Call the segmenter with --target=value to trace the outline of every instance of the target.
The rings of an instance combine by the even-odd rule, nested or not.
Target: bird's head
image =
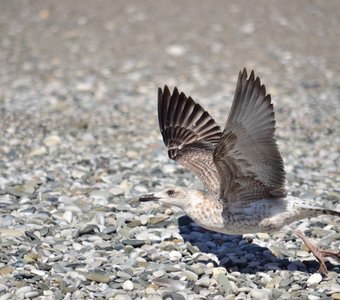
[[[167,206],[176,206],[181,208],[185,210],[188,205],[193,205],[197,198],[197,193],[201,193],[198,191],[176,186],[169,186],[159,192],[151,194],[141,196],[139,201],[143,202],[152,201],[158,201]]]

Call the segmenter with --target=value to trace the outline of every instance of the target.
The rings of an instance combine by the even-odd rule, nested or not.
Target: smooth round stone
[[[298,251],[297,251],[296,255],[300,257],[309,257],[310,255],[310,253],[306,251],[300,250]]]
[[[313,295],[308,295],[308,299],[311,300],[320,300],[321,298],[319,296]]]
[[[144,240],[132,239],[124,239],[126,240],[122,240],[122,244],[127,245],[129,245],[135,247],[140,247],[144,245],[145,243],[145,241]]]
[[[73,215],[71,211],[65,211],[63,215],[63,218],[66,222],[70,224],[71,222],[72,224]]]
[[[178,293],[174,292],[168,292],[170,293],[165,293],[162,295],[162,299],[165,300],[185,300],[186,298],[182,295]]]
[[[177,261],[181,259],[182,258],[182,254],[178,251],[172,250],[174,251],[170,251],[169,253],[169,257],[171,261]]]
[[[160,269],[161,270],[158,270],[154,272],[153,271],[153,276],[155,276],[157,278],[164,276],[166,273],[164,270]]]
[[[59,136],[55,135],[49,135],[51,136],[47,136],[43,141],[44,145],[48,147],[50,147],[55,146],[61,143],[61,138]]]
[[[270,300],[272,295],[272,291],[269,289],[252,289],[250,290],[250,294],[253,298],[257,299],[266,300]]]
[[[93,271],[89,271],[85,276],[87,280],[94,281],[100,283],[106,283],[110,282],[111,278],[110,279],[110,274],[100,270],[97,270]]]
[[[13,294],[11,293],[5,293],[7,294],[2,294],[4,295],[0,296],[0,300],[6,300],[13,299]],[[23,297],[22,299],[24,299]]]
[[[122,286],[124,290],[128,291],[132,291],[134,289],[134,285],[132,281],[130,280],[126,280],[123,284]]]
[[[144,214],[145,215],[141,215],[139,218],[139,219],[141,223],[141,225],[147,225],[148,223],[148,216]]]
[[[118,271],[117,274],[118,277],[127,279],[131,279],[131,275],[126,272],[122,271]]]
[[[6,285],[2,284],[0,284],[0,292],[3,292],[8,290],[8,287]]]
[[[340,293],[335,293],[331,295],[332,299],[336,300],[340,300]]]
[[[319,284],[322,280],[322,275],[318,273],[316,273],[312,274],[308,279],[307,282],[307,286],[310,286]]]
[[[198,279],[198,275],[193,272],[192,272],[188,270],[185,270],[180,273],[183,277],[184,275],[188,281],[196,282]]]
[[[210,278],[207,276],[203,276],[198,280],[197,280],[195,284],[202,287],[209,287],[210,283]]]
[[[31,292],[32,288],[31,286],[24,286],[22,287],[17,289],[16,293],[15,294],[18,300],[19,299],[24,299],[26,296],[25,295],[30,292]]]
[[[133,299],[128,295],[122,294],[118,294],[112,299],[117,300],[129,300]]]

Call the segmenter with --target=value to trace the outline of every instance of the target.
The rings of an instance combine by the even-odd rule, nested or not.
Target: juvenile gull
[[[326,214],[340,217],[340,212],[319,207],[308,200],[303,200],[286,194],[284,165],[275,138],[275,117],[271,97],[252,71],[248,79],[246,70],[240,71],[232,106],[223,132],[210,114],[191,98],[187,98],[184,93],[179,93],[176,87],[171,94],[167,86],[158,90],[158,117],[160,129],[169,157],[197,175],[205,185],[207,192],[173,186],[154,194],[142,196],[139,201],[153,201],[157,200],[166,205],[174,205],[179,207],[198,224],[207,229],[228,234],[240,234],[277,231],[284,226],[301,219]],[[308,240],[301,231],[295,232],[313,253],[320,263],[320,272],[327,272],[323,256],[340,257],[340,253],[319,249]]]

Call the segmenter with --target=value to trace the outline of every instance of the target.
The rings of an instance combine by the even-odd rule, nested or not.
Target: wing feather
[[[215,147],[221,136],[221,129],[207,111],[206,111],[190,97],[188,99],[184,93],[179,93],[177,88],[174,88],[172,95],[166,85],[163,90],[159,88],[158,95],[158,117],[160,130],[163,138],[164,143],[168,150],[168,154],[170,158],[175,160],[180,164],[198,176],[202,181],[211,193],[219,193],[219,188],[218,173],[213,160],[213,154]]]
[[[253,71],[247,79],[247,73],[245,69],[239,75],[234,98],[230,113],[220,140],[216,147],[213,157],[218,171],[220,182],[220,197],[224,199],[228,205],[245,205],[250,202],[264,198],[279,197],[285,197],[285,173],[282,159],[275,140],[275,118],[273,106],[270,95],[267,95],[265,87],[261,83],[259,78],[256,78]]]

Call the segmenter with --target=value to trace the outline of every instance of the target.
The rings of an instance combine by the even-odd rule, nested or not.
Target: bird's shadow
[[[196,246],[202,253],[211,253],[217,256],[219,260],[218,266],[225,267],[229,272],[236,271],[241,273],[254,274],[258,272],[264,272],[280,270],[300,271],[306,273],[314,273],[318,271],[319,265],[318,260],[292,260],[289,254],[276,256],[271,250],[266,247],[262,247],[252,242],[251,239],[244,238],[240,235],[232,235],[222,234],[207,230],[195,223],[188,216],[182,216],[178,218],[178,224],[181,235],[185,242],[189,242],[192,246]],[[333,264],[326,260],[326,265],[329,270],[340,274],[340,266]],[[207,262],[207,258],[202,258],[202,262]],[[290,238],[293,240],[297,239],[294,235]],[[216,265],[216,261],[210,260]],[[196,258],[199,262],[200,257]]]

